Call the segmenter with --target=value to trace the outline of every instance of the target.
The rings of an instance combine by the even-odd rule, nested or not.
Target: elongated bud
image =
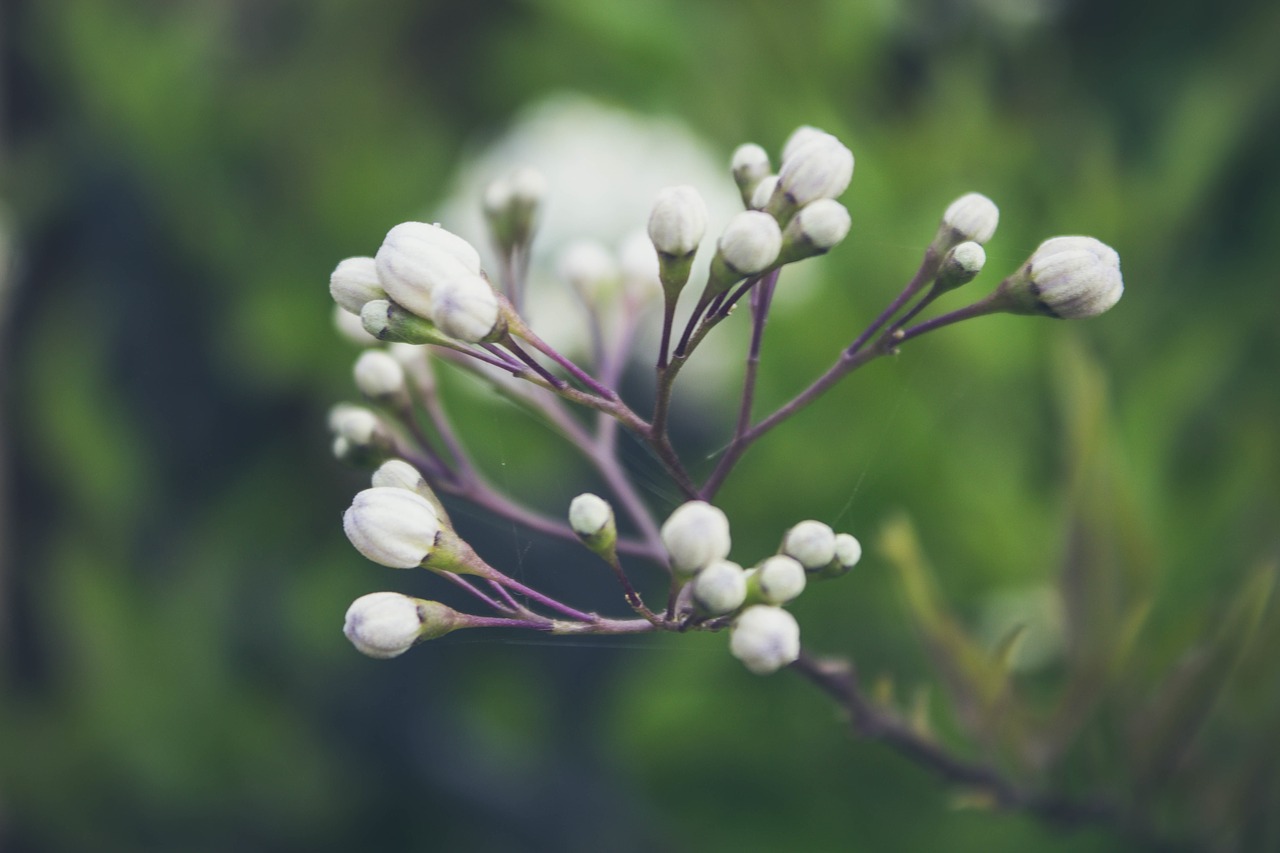
[[[378,592],[365,595],[355,600],[347,610],[343,631],[351,643],[362,653],[372,658],[387,659],[398,656],[420,641],[437,638],[459,627],[461,615],[452,609],[437,602],[418,599],[392,592]]]
[[[426,499],[406,489],[393,487],[372,487],[358,493],[344,515],[344,530],[348,538],[360,553],[372,561],[393,568],[414,568],[422,565],[432,553],[442,529],[436,511]]]
[[[419,222],[405,222],[391,229],[375,257],[376,269],[384,290],[391,300],[423,318],[431,317],[434,290],[443,282],[480,274],[480,256],[468,242],[440,227]]]
[[[720,509],[702,501],[690,501],[675,510],[661,527],[661,538],[670,556],[672,569],[679,574],[690,575],[717,560],[721,560],[728,556],[731,545],[728,519]]]
[[[664,188],[657,196],[648,221],[648,233],[659,258],[660,277],[669,300],[674,299],[688,280],[694,255],[705,233],[707,221],[707,210],[705,202],[695,188],[686,185]]]
[[[985,263],[985,250],[978,242],[966,241],[952,248],[944,258],[935,281],[935,289],[940,292],[950,290],[972,281],[981,271]]]
[[[374,257],[352,257],[343,260],[337,265],[330,277],[330,293],[335,302],[346,312],[358,316],[364,304],[370,300],[387,298],[385,292],[378,277]]]
[[[745,572],[739,564],[726,560],[716,560],[700,570],[695,576],[691,584],[693,601],[701,613],[710,616],[718,616],[730,613],[742,606],[747,596],[747,581]]]
[[[736,214],[729,222],[719,240],[717,253],[713,259],[706,292],[712,295],[727,289],[736,282],[769,268],[777,259],[782,243],[782,234],[777,222],[772,216],[761,211],[752,210]]]
[[[816,127],[808,125],[801,125],[795,129],[785,142],[781,152],[781,161],[785,162],[803,145],[816,139],[833,135]]]
[[[778,175],[768,175],[761,179],[757,185],[748,205],[749,209],[762,210],[766,209],[777,190],[778,180]]]
[[[825,253],[842,241],[849,232],[851,223],[847,209],[834,199],[819,199],[800,209],[788,224],[783,235],[783,244],[779,257],[779,263],[789,263]]]
[[[806,520],[795,525],[785,535],[781,549],[782,553],[795,559],[808,571],[816,571],[825,567],[835,558],[835,534],[829,526],[821,522],[813,520]]]
[[[803,591],[806,585],[806,572],[803,566],[794,558],[784,555],[775,555],[764,560],[751,577],[750,586],[753,593],[764,603],[772,605],[782,605],[798,597]]]
[[[478,275],[465,273],[456,277],[445,279],[438,282],[433,292],[431,319],[440,331],[458,340],[473,343],[496,340],[506,332],[506,323],[502,315],[497,297],[488,281]]]
[[[973,192],[960,197],[950,204],[944,213],[933,246],[940,255],[960,243],[970,241],[982,244],[990,240],[997,229],[1000,211],[991,199],[979,193]]]
[[[847,573],[860,561],[862,554],[862,548],[860,542],[853,536],[847,533],[840,533],[835,536],[835,556],[831,563],[819,572],[820,576],[828,578],[838,577]]]
[[[800,635],[798,623],[790,613],[780,608],[766,605],[754,605],[745,609],[735,620],[730,631],[730,652],[753,673],[763,675],[772,673],[796,660],[800,651]]]
[[[1021,314],[1042,314],[1061,319],[1076,319],[1096,316],[1113,307],[1121,298],[1124,288],[1119,266],[1119,256],[1112,248],[1091,237],[1066,236],[1052,238],[1041,244],[1022,267],[999,286],[996,297],[1002,300],[1003,310]]]
[[[399,362],[384,350],[370,349],[362,353],[355,362],[353,371],[356,387],[367,397],[376,401],[388,401],[402,397],[405,393],[405,384],[404,371]]]
[[[547,192],[547,181],[541,172],[529,167],[524,167],[491,182],[484,192],[482,206],[495,243],[504,253],[529,243],[536,228],[539,212]]]
[[[451,530],[452,525],[444,506],[420,472],[412,464],[400,459],[390,459],[383,463],[371,476],[371,487],[384,487],[405,489],[422,497],[430,503],[442,527]]]
[[[396,303],[385,300],[373,300],[365,304],[361,314],[361,321],[365,330],[377,340],[391,343],[456,345],[455,341],[442,333],[433,322],[407,310]]]
[[[570,505],[568,516],[571,527],[588,549],[609,560],[613,554],[617,538],[616,531],[616,522],[612,508],[605,500],[591,493],[583,493],[574,498]]]
[[[738,187],[745,207],[754,207],[752,201],[757,187],[766,176],[770,175],[771,165],[767,152],[759,145],[754,143],[746,143],[736,148],[731,157],[731,170],[735,182]]]

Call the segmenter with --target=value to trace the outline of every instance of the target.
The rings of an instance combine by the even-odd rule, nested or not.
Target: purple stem
[[[511,607],[503,604],[477,589],[461,576],[450,572],[440,572],[438,574],[483,602],[492,609],[499,612],[512,612],[519,609],[513,600]]]
[[[544,594],[494,570],[494,575],[491,579],[529,598],[535,602],[576,620],[589,623],[599,621],[600,617],[595,614],[590,614],[576,609]]]
[[[896,298],[854,341],[846,350],[847,354],[852,355],[858,352],[876,332],[912,298],[936,273],[939,260],[936,252],[931,246],[926,252],[916,273]]]
[[[582,384],[606,400],[617,400],[618,396],[614,390],[603,385],[598,382],[574,362],[549,345],[529,329],[525,328],[521,332],[522,337],[538,351],[552,359]]]
[[[543,367],[533,356],[526,352],[516,343],[512,337],[508,336],[503,342],[503,346],[507,347],[518,358],[531,368],[554,388],[561,389],[567,387],[565,382],[552,374]]]
[[[500,598],[513,610],[518,611],[523,611],[524,609],[510,594],[502,585],[491,579],[486,580],[493,590],[498,593]]]
[[[536,620],[522,619],[514,619],[502,617],[488,617],[463,614],[467,623],[462,627],[495,628],[514,628],[547,631],[552,630],[554,623],[550,620],[540,619]]]

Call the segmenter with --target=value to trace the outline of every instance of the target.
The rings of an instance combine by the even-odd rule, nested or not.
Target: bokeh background
[[[7,850],[1126,850],[1133,844],[1102,828],[1063,832],[1023,817],[957,806],[955,793],[877,744],[850,739],[832,704],[793,674],[753,678],[728,656],[721,636],[545,643],[499,634],[448,637],[386,663],[357,656],[338,630],[350,599],[383,587],[453,600],[431,580],[367,564],[343,539],[338,516],[366,476],[333,462],[323,419],[329,404],[349,397],[353,347],[334,335],[325,280],[339,258],[373,252],[389,225],[440,209],[464,165],[509,131],[524,109],[566,93],[648,120],[677,123],[722,161],[743,140],[775,150],[798,123],[836,132],[859,158],[848,194],[854,232],[771,322],[761,380],[762,403],[779,402],[817,373],[908,278],[946,203],[970,189],[989,194],[1003,210],[983,286],[1053,233],[1090,233],[1119,249],[1128,290],[1116,310],[1087,324],[989,317],[919,341],[892,363],[875,364],[758,446],[723,492],[743,555],[765,553],[791,521],[814,516],[860,535],[869,553],[855,574],[808,594],[794,607],[812,649],[855,656],[869,678],[891,673],[902,696],[938,682],[876,534],[895,513],[909,514],[957,619],[981,636],[1015,610],[1048,633],[1022,678],[1032,695],[1055,696],[1066,667],[1055,586],[1081,527],[1091,530],[1094,601],[1066,616],[1085,627],[1147,613],[1115,692],[1158,716],[1164,674],[1222,620],[1232,594],[1277,553],[1280,511],[1280,323],[1275,236],[1280,230],[1280,8],[1269,2],[712,0],[500,0],[472,3],[310,0],[12,0],[0,7],[0,208],[5,286],[0,287],[0,848]],[[555,514],[592,480],[555,442],[509,408],[460,390],[454,414],[495,480]],[[1196,730],[1227,772],[1247,765],[1256,797],[1276,793],[1277,679],[1274,661],[1250,647],[1208,701],[1219,723]],[[464,529],[491,561],[589,607],[619,608],[610,580],[580,554],[463,512]],[[1126,732],[1102,705],[1078,733],[1079,757],[1049,781],[1062,789],[1124,795]],[[1156,815],[1172,835],[1260,849],[1280,840],[1206,806]],[[730,416],[687,395],[676,428],[693,446],[713,450]],[[662,512],[673,498],[634,446],[627,457]],[[935,688],[925,701],[951,738],[945,700]],[[1280,636],[1271,617],[1253,645],[1273,649]],[[1191,787],[1209,769],[1162,767]],[[725,328],[727,360],[743,329]]]

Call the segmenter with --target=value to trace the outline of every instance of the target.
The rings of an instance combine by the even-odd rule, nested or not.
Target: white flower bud
[[[715,561],[724,559],[730,551],[731,545],[728,519],[720,509],[702,501],[690,501],[675,510],[662,526],[661,537],[670,557],[673,570],[683,574],[691,574]]]
[[[863,556],[863,543],[846,533],[836,533],[836,557],[835,564],[842,570],[842,574],[856,566]]]
[[[763,601],[773,605],[782,605],[798,597],[804,589],[807,581],[805,569],[796,559],[785,555],[775,555],[764,560],[758,568],[755,577],[755,584]]]
[[[755,206],[750,203],[758,186],[771,173],[771,164],[767,153],[762,147],[754,143],[746,143],[738,147],[733,153],[730,164],[733,177],[745,204]]]
[[[480,273],[479,255],[470,244],[438,226],[417,222],[405,222],[391,229],[375,257],[376,269],[383,288],[392,301],[421,317],[430,317],[433,304],[433,292],[441,283]]]
[[[835,136],[823,134],[814,137],[798,145],[790,153],[785,154],[779,174],[779,187],[790,204],[795,207],[802,207],[820,198],[836,198],[848,188],[854,169],[854,156]]]
[[[719,240],[718,254],[728,268],[740,278],[757,273],[767,268],[777,259],[782,243],[782,236],[777,221],[767,213],[753,210],[736,214],[729,222]]]
[[[633,231],[622,243],[618,251],[620,273],[622,278],[624,293],[635,305],[641,305],[655,298],[662,292],[657,251],[644,231]]]
[[[779,180],[777,175],[768,175],[761,179],[756,186],[750,200],[750,209],[762,210],[766,208],[776,192]]]
[[[829,133],[813,126],[807,125],[801,125],[789,136],[782,148],[781,157],[782,162],[786,162],[801,146],[816,139],[833,136]]]
[[[355,362],[353,373],[356,386],[365,396],[375,400],[392,398],[404,393],[405,387],[404,370],[398,361],[388,353],[380,349],[370,349],[362,353]]]
[[[374,487],[359,492],[344,515],[344,530],[348,538],[360,553],[372,561],[393,568],[417,568],[431,553],[441,529],[436,511],[426,499],[414,492],[394,487]]]
[[[610,251],[596,240],[576,240],[568,245],[560,255],[558,269],[560,276],[567,282],[588,302],[596,301],[606,295],[614,288],[619,276],[618,264]]]
[[[340,261],[330,276],[330,292],[333,299],[344,311],[357,316],[365,303],[374,299],[384,299],[386,295],[377,274],[375,260],[370,257],[352,257]]]
[[[355,445],[369,444],[381,430],[381,421],[375,413],[366,408],[349,404],[339,404],[329,410],[328,425],[331,432]]]
[[[348,608],[344,622],[344,633],[357,650],[370,657],[384,659],[396,657],[420,640],[439,637],[459,626],[459,613],[437,602],[419,600],[395,592],[378,592],[361,596]]]
[[[780,256],[781,262],[788,263],[827,252],[847,236],[851,222],[847,209],[834,199],[819,199],[800,209],[789,222],[783,236],[783,246]]]
[[[835,534],[829,526],[819,521],[807,520],[794,525],[784,536],[781,552],[795,559],[808,571],[815,571],[826,567],[835,558]]]
[[[518,245],[526,244],[532,235],[536,222],[538,211],[547,192],[547,181],[541,172],[529,167],[523,167],[503,177],[490,182],[483,193],[482,206],[498,246],[507,251]]]
[[[473,343],[488,340],[504,328],[499,303],[491,285],[480,276],[464,273],[458,276],[444,279],[438,282],[433,292],[430,318],[443,333],[458,340]]]
[[[335,305],[333,311],[333,319],[334,325],[339,334],[350,342],[358,346],[364,347],[376,345],[380,342],[364,327],[361,317],[351,314],[339,305]]]
[[[574,498],[570,505],[568,516],[570,525],[577,535],[584,538],[595,536],[614,520],[613,510],[608,502],[596,495],[589,493],[583,493]]]
[[[1118,254],[1108,246],[1091,237],[1068,236],[1051,238],[1040,245],[1020,270],[1001,284],[999,291],[1009,305],[1006,310],[1016,313],[1037,313],[1065,319],[1075,319],[1095,316],[1104,312],[1116,304],[1122,296],[1123,287]]]
[[[747,582],[746,575],[742,567],[736,563],[725,560],[716,560],[699,571],[692,581],[692,598],[702,612],[710,616],[718,616],[730,613],[739,608],[745,600],[747,593]]]
[[[948,251],[941,264],[935,282],[936,289],[941,292],[953,289],[972,281],[981,271],[985,263],[985,251],[981,245],[972,241],[965,241]]]
[[[759,675],[769,674],[795,661],[800,653],[799,627],[794,617],[787,611],[777,607],[762,605],[755,605],[745,609],[735,620],[730,632],[730,651],[752,672]]]
[[[695,252],[705,233],[708,215],[705,201],[695,188],[686,185],[664,188],[659,192],[648,221],[648,234],[659,254],[680,258]]]
[[[952,202],[945,212],[942,219],[942,227],[953,231],[953,239],[985,243],[990,240],[996,231],[999,219],[998,207],[988,197],[975,192],[964,195]]]
[[[383,487],[404,489],[416,493],[425,483],[421,473],[411,464],[401,459],[390,459],[383,463],[373,474],[371,478],[371,487]]]

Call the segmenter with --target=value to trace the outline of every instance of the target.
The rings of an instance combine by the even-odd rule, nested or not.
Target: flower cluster
[[[774,292],[786,267],[826,253],[848,237],[852,219],[838,199],[853,179],[854,156],[834,134],[803,126],[784,144],[776,173],[765,149],[750,143],[733,152],[729,169],[744,206],[717,235],[697,297],[682,299],[708,234],[708,207],[694,186],[672,186],[657,194],[647,224],[647,240],[629,243],[619,258],[594,243],[573,245],[560,260],[561,277],[582,302],[594,347],[590,364],[581,365],[544,341],[524,318],[525,277],[548,182],[531,169],[520,169],[492,183],[481,200],[499,261],[488,271],[474,245],[436,224],[409,221],[392,227],[373,256],[346,258],[335,267],[329,285],[343,333],[365,346],[352,371],[365,405],[340,404],[329,414],[335,457],[373,470],[370,486],[357,494],[343,517],[344,532],[361,555],[388,568],[425,568],[464,591],[495,615],[482,616],[393,592],[365,594],[348,609],[344,632],[356,648],[372,657],[393,658],[418,642],[464,628],[505,627],[567,635],[729,630],[729,649],[752,673],[773,673],[801,655],[799,625],[786,607],[811,583],[844,575],[862,558],[858,539],[810,519],[781,532],[778,550],[747,567],[731,560],[730,522],[714,498],[748,448],[851,372],[932,330],[995,311],[1076,319],[1098,314],[1115,305],[1123,290],[1117,253],[1091,237],[1057,237],[1047,241],[985,298],[917,324],[918,313],[980,275],[1000,216],[993,201],[975,192],[947,206],[917,270],[900,294],[850,343],[839,350],[833,366],[772,413],[755,418],[755,370]],[[608,497],[581,493],[563,516],[538,513],[490,484],[452,427],[434,375],[436,365],[467,371],[547,422],[577,450],[609,489]],[[550,536],[578,541],[608,565],[633,613],[629,618],[611,618],[577,608],[507,576],[456,534],[446,508],[456,500]],[[668,427],[673,389],[686,362],[739,303],[746,303],[752,320],[739,413],[725,449],[710,471],[695,476],[672,441]],[[645,308],[661,299],[661,339],[653,356],[658,382],[646,417],[617,390]],[[616,455],[616,430],[625,429],[651,450],[684,498],[662,521]],[[664,606],[649,607],[632,578],[645,565],[669,590]]]

